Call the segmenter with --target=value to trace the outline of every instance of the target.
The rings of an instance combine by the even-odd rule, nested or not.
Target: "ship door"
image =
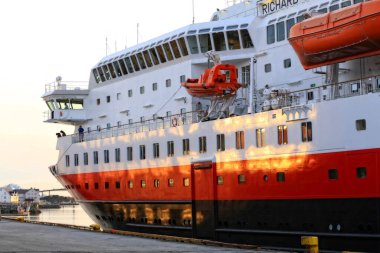
[[[192,206],[193,228],[193,236],[199,238],[206,238],[211,239],[215,237],[215,228],[216,214],[215,205],[216,201],[215,176],[215,163],[211,160],[206,161],[196,162],[192,162],[192,174],[191,172],[192,180]]]

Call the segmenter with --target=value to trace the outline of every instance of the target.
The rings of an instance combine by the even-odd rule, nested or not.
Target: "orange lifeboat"
[[[199,79],[187,79],[185,83],[181,83],[181,85],[186,88],[188,93],[192,96],[197,97],[208,97],[225,95],[234,93],[242,86],[237,81],[236,67],[234,65],[226,64],[218,64],[213,67],[209,69],[206,69]]]
[[[308,69],[364,57],[380,54],[380,0],[372,0],[374,1],[365,2],[348,7],[325,14],[313,17],[296,24],[291,28],[289,41],[296,52],[304,68]]]

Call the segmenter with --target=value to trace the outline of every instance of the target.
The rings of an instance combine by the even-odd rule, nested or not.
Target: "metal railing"
[[[51,83],[45,84],[45,93],[54,91],[59,90],[86,90],[88,89],[88,82],[84,81],[65,81],[65,83],[55,81]],[[84,84],[86,84],[87,82],[87,85]]]

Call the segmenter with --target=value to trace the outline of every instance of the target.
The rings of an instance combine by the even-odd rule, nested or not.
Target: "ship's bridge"
[[[45,112],[44,115],[45,119],[44,122],[55,123],[62,123],[67,124],[78,125],[82,124],[88,120],[86,116],[86,111],[84,108],[84,99],[88,96],[89,90],[78,82],[74,82],[62,83],[61,78],[57,76],[56,82],[51,83],[45,85],[45,93],[42,97],[46,103],[50,111]]]

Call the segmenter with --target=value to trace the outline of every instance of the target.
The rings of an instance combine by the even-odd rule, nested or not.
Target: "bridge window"
[[[256,129],[256,145],[259,149],[259,147],[264,147],[265,145],[265,129],[263,128],[258,128],[260,129]]]
[[[84,165],[88,165],[88,154],[86,151],[83,155],[83,161]]]
[[[166,43],[162,45],[165,51],[167,59],[169,60],[167,61],[170,61],[174,59],[173,56],[172,52],[168,43]]]
[[[112,77],[112,78],[116,78],[116,73],[114,68],[111,62],[110,64],[109,62],[108,67],[108,68]]]
[[[194,35],[190,36],[187,36],[187,40],[189,45],[191,55],[192,54],[198,54],[199,52],[197,40],[197,37]]]
[[[97,68],[101,81],[104,82],[106,81],[103,71],[101,68],[102,67],[99,67]]]
[[[105,74],[106,80],[111,80],[111,76],[107,67],[107,65],[103,65],[102,68]]]
[[[212,50],[212,46],[210,36],[209,34],[202,34],[198,36],[200,37],[199,38],[201,53],[204,53],[209,51]]]
[[[78,166],[79,164],[79,155],[78,154],[74,154],[74,166]]]
[[[172,40],[174,41],[170,41],[170,45],[173,51],[175,58],[180,58],[181,56],[176,40]]]
[[[74,110],[78,110],[83,109],[83,99],[70,99],[71,108]]]
[[[132,147],[127,147],[127,161],[132,161],[133,159],[133,151]]]
[[[267,44],[273,44],[275,41],[275,28],[274,24],[267,26]]]
[[[312,123],[310,122],[304,122],[302,123],[301,124],[302,141],[303,142],[308,142],[312,141]]]
[[[142,69],[146,69],[146,65],[144,59],[142,55],[142,53],[137,53],[136,56],[137,54],[137,58],[140,65]]]
[[[67,167],[71,166],[70,165],[70,157],[71,156],[67,155],[65,156],[66,166]]]
[[[287,126],[283,125],[281,125],[277,127],[278,139],[278,145],[283,145],[288,144],[288,135]]]
[[[174,179],[173,178],[169,178],[168,181],[168,186],[170,187],[174,187]]]
[[[139,71],[140,69],[139,65],[138,64],[137,59],[135,55],[131,55],[130,57],[134,68],[136,70],[134,71]]]
[[[143,52],[143,55],[146,63],[148,67],[152,67],[153,66],[151,58],[148,51],[147,50]]]
[[[182,36],[181,39],[180,37],[177,41],[179,45],[180,51],[181,49],[182,56],[187,56],[188,54],[188,52],[185,40]]]
[[[125,63],[121,58],[119,61],[118,61],[122,71],[123,75],[124,75],[128,74],[127,69]]]
[[[166,61],[165,55],[161,45],[160,45],[156,47],[157,52],[160,60],[162,62],[160,63],[165,63]]]
[[[216,33],[212,33],[213,37],[215,49],[215,51],[222,51],[226,50],[226,44],[225,39],[224,32],[220,32]]]
[[[149,51],[151,55],[154,65],[158,65],[159,63],[158,57],[156,52],[154,48],[150,48],[152,49],[149,49]]]
[[[240,33],[242,41],[243,48],[252,48],[253,46],[253,44],[250,36],[248,30],[244,29],[239,31],[241,32]]]
[[[199,152],[202,153],[206,153],[207,151],[207,141],[206,136],[201,136],[203,137],[199,137]]]
[[[295,24],[295,19],[293,18],[291,18],[286,21],[287,39],[288,38],[289,38],[290,31],[291,27]]]
[[[120,148],[116,148],[115,151],[115,162],[120,162],[121,158],[120,160]]]
[[[278,41],[283,41],[285,38],[285,23],[283,20],[282,22],[278,22],[276,25],[277,35],[277,41],[280,42]]]
[[[227,31],[227,36],[228,46],[229,50],[239,49],[241,48],[240,45],[239,35],[238,31]]]
[[[124,59],[129,73],[133,73],[134,71],[131,60],[130,61],[130,57],[127,57]]]
[[[139,146],[140,150],[140,160],[145,160],[146,158],[145,145],[141,145]]]
[[[174,155],[174,141],[168,141],[167,144],[167,151],[168,157],[173,157]]]
[[[104,150],[104,163],[109,163],[109,150]]]
[[[183,155],[189,155],[190,151],[190,140],[188,139],[184,139],[182,140],[183,148]]]
[[[93,73],[96,83],[99,83],[100,81],[100,77],[96,69],[93,69]]]
[[[159,158],[159,143],[153,143],[153,157],[155,158]]]
[[[122,76],[121,68],[120,67],[118,63],[118,61],[114,61],[116,62],[113,62],[113,67],[114,65],[115,72],[118,77]]]
[[[235,132],[235,139],[236,145],[236,149],[243,149],[245,148],[244,131],[237,131],[239,132]]]
[[[223,134],[217,134],[217,151],[225,151],[225,135]]]
[[[93,154],[93,162],[94,164],[98,164],[98,151],[94,151]]]

